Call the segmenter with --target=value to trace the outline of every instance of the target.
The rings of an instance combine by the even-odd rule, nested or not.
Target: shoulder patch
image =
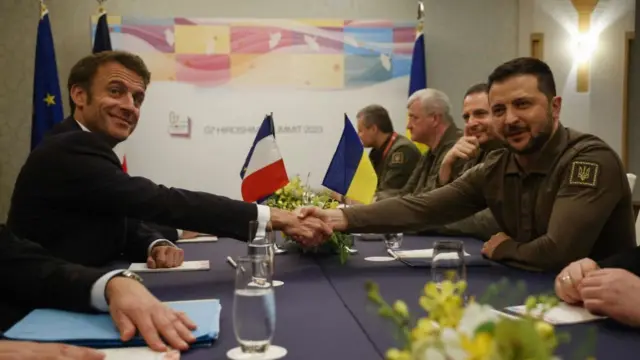
[[[569,185],[578,185],[592,187],[597,187],[597,183],[599,172],[599,164],[593,162],[579,161],[573,161],[571,165],[571,169],[569,177]]]
[[[405,154],[401,151],[395,151],[391,156],[391,163],[392,165],[399,164],[403,164],[405,160],[404,155]]]

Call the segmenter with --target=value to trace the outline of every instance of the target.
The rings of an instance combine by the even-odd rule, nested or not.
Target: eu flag
[[[35,66],[33,100],[32,128],[31,139],[31,149],[34,149],[41,141],[46,133],[56,124],[63,120],[63,107],[59,83],[54,46],[49,17],[47,9],[43,6],[37,32],[36,55]]]

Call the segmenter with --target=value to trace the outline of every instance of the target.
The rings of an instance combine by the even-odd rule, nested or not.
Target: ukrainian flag
[[[334,155],[325,175],[322,185],[348,198],[359,202],[365,204],[371,203],[377,186],[377,176],[368,155],[365,151],[360,139],[355,129],[345,113],[344,128],[341,137]]]
[[[408,96],[411,96],[416,91],[426,88],[426,62],[425,55],[424,36],[421,29],[421,23],[417,30],[417,34],[412,56],[411,69],[409,83],[409,92]],[[426,145],[420,143],[414,142],[423,154],[427,149]],[[406,131],[406,136],[411,140],[411,133],[408,128]]]

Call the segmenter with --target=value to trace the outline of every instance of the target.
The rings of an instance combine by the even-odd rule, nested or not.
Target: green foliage
[[[318,191],[314,191],[302,183],[300,177],[296,176],[288,184],[266,200],[266,205],[272,207],[292,211],[304,206],[314,206],[326,209],[336,208],[340,204],[331,198],[331,194],[328,190]],[[354,244],[351,236],[344,233],[334,232],[332,236],[323,244],[313,247],[304,247],[300,244],[288,238],[287,239],[290,244],[299,248],[303,253],[336,252],[339,256],[340,261],[343,265],[347,260],[349,255],[349,248]]]

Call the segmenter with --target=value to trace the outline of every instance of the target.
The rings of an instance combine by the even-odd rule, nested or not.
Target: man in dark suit
[[[53,308],[71,311],[84,312],[109,311],[124,341],[131,339],[135,333],[136,325],[151,348],[158,351],[163,351],[167,349],[158,336],[158,332],[172,346],[177,349],[187,349],[187,343],[194,340],[187,335],[194,326],[189,319],[165,306],[146,289],[132,273],[125,271],[116,273],[75,264],[56,257],[39,244],[13,236],[4,225],[0,224],[0,295],[0,333],[8,329],[34,308]],[[43,347],[28,343],[27,347],[40,355],[47,354],[55,355],[61,349],[55,346]],[[10,342],[0,342],[0,355],[14,351],[22,359],[24,354]],[[79,358],[95,358],[86,356],[87,352],[75,348],[70,354],[78,354]],[[101,279],[109,278],[105,285],[101,285]]]
[[[322,241],[332,230],[322,222],[299,218],[290,212],[235,200],[202,192],[196,192],[162,186],[142,177],[131,177],[122,170],[120,162],[113,149],[116,144],[126,139],[136,127],[150,75],[142,59],[130,53],[111,51],[88,56],[80,60],[71,70],[68,83],[69,92],[76,106],[73,118],[68,118],[54,128],[49,136],[30,154],[17,179],[11,203],[7,225],[17,236],[38,243],[54,257],[85,266],[102,266],[123,256],[129,261],[146,262],[149,267],[175,267],[183,262],[183,251],[142,222],[148,222],[247,241],[250,221],[259,221],[259,232],[264,232],[267,226],[284,232],[300,241]],[[121,272],[106,274],[97,281],[95,286],[109,292],[109,284],[121,279],[110,280]],[[125,315],[123,322],[139,326],[150,326]],[[191,334],[180,329],[176,330],[185,341]],[[181,319],[186,326],[189,319]],[[106,303],[98,308],[105,309]],[[51,286],[57,286],[52,279]]]

